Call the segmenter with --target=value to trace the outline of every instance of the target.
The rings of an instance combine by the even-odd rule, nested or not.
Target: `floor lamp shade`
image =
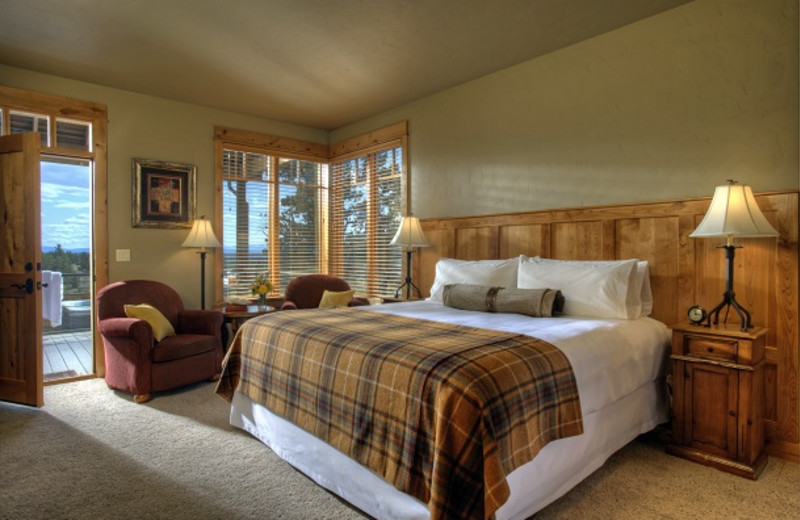
[[[215,236],[211,223],[202,216],[195,220],[189,234],[181,246],[184,247],[200,248],[199,252],[201,260],[201,309],[205,309],[205,265],[206,249],[209,248],[221,247],[222,245]]]
[[[390,243],[391,246],[396,246],[403,247],[406,252],[406,278],[404,283],[395,291],[395,297],[399,297],[401,292],[404,287],[406,288],[406,299],[410,299],[412,287],[416,291],[418,296],[421,296],[421,292],[417,286],[413,284],[411,276],[411,257],[413,248],[430,246],[423,232],[418,218],[411,216],[407,216],[402,218],[400,225],[394,237]]]
[[[713,318],[715,324],[719,322],[719,314],[722,309],[726,309],[725,322],[729,311],[732,307],[741,319],[741,331],[752,327],[750,313],[736,301],[733,289],[734,271],[734,258],[736,246],[733,242],[734,237],[775,237],[780,235],[762,213],[749,186],[740,184],[729,179],[728,184],[716,187],[711,204],[700,224],[689,236],[695,238],[726,237],[726,245],[720,246],[726,250],[726,289],[721,303],[708,314],[706,325],[710,326]]]

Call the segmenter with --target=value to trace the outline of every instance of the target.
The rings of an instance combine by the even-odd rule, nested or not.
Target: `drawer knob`
[[[713,353],[714,352],[714,348],[712,347],[707,347],[707,351],[710,353]]]
[[[731,410],[730,412],[729,410],[729,415],[731,416],[735,416],[736,414],[736,412]]]

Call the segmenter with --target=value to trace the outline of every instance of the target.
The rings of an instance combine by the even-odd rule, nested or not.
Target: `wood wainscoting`
[[[653,317],[669,325],[685,320],[688,308],[697,303],[709,310],[721,302],[725,287],[725,256],[719,246],[724,240],[689,238],[710,205],[710,198],[705,198],[585,208],[547,210],[507,214],[422,220],[422,227],[432,247],[419,249],[414,271],[417,284],[426,291],[434,281],[436,260],[443,257],[471,260],[509,258],[522,254],[550,258],[592,260],[636,258],[649,261],[654,303]],[[752,313],[753,324],[769,328],[766,344],[766,449],[769,454],[798,462],[800,458],[800,381],[798,377],[798,191],[783,191],[757,194],[756,198],[762,211],[780,234],[779,238],[736,240],[739,245],[735,259],[735,289],[737,300]],[[730,319],[738,320],[734,312]]]

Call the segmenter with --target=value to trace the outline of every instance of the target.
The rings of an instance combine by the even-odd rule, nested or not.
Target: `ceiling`
[[[322,129],[334,129],[684,4],[690,0],[120,0],[0,0],[0,63],[21,68],[160,97]]]

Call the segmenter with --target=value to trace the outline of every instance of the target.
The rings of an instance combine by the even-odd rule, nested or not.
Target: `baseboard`
[[[792,443],[780,440],[768,439],[765,445],[764,451],[769,455],[796,463],[800,463],[800,443]]]

